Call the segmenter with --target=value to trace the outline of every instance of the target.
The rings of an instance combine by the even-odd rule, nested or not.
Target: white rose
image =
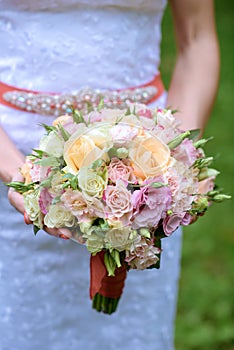
[[[131,227],[125,227],[121,228],[114,228],[106,232],[105,238],[106,248],[113,248],[119,251],[122,251],[130,247],[131,243],[133,242],[137,235],[136,231],[131,230]]]
[[[94,197],[101,198],[106,187],[107,181],[107,179],[103,179],[103,177],[99,175],[94,171],[91,169],[84,167],[82,168],[81,168],[78,174],[78,183],[84,194],[88,197]]]
[[[44,220],[44,224],[48,227],[52,228],[67,227],[72,227],[75,223],[76,220],[74,216],[66,209],[61,205],[59,204],[55,204],[57,205],[53,205],[49,206],[49,209],[47,214],[45,215]]]
[[[44,135],[44,136],[41,140],[39,145],[39,149],[55,157],[60,157],[63,155],[64,141],[58,134],[56,131],[51,131],[48,135]]]
[[[96,253],[100,251],[104,248],[103,239],[103,238],[95,234],[93,234],[87,239],[86,244],[86,246],[89,252],[92,253]]]
[[[30,192],[25,194],[24,197],[24,205],[29,218],[33,223],[35,225],[40,228],[43,228],[43,215],[40,210],[39,203],[39,190],[37,195],[35,192]]]

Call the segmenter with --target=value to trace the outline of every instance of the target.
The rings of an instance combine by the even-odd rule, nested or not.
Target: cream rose
[[[112,137],[111,139],[110,129],[112,124],[103,122],[105,123],[98,122],[98,123],[91,128],[89,128],[85,135],[92,139],[95,145],[101,149],[110,148],[113,146]]]
[[[82,167],[79,172],[78,175],[78,184],[81,189],[82,190],[84,195],[88,197],[94,197],[101,198],[106,187],[107,183],[107,177],[103,177],[93,170],[86,167]]]
[[[132,147],[129,151],[129,158],[131,159],[134,172],[137,178],[144,180],[149,177],[153,177],[158,176],[165,173],[171,161],[170,150],[168,146],[155,137],[149,136],[147,138],[143,137],[144,138],[138,138],[139,142],[135,142]]]
[[[29,192],[25,194],[24,195],[24,203],[25,209],[27,213],[29,218],[34,224],[35,225],[40,228],[43,228],[43,215],[40,210],[39,203],[39,190],[37,195],[37,192]]]
[[[60,204],[57,204],[49,206],[48,211],[44,218],[44,223],[47,227],[54,228],[67,227],[71,227],[75,224],[76,220],[76,218],[72,215],[70,211],[68,211],[65,207]]]
[[[133,230],[131,230],[131,227],[127,226],[129,227],[115,228],[111,229],[106,233],[105,238],[105,243],[106,248],[113,248],[121,252],[122,251],[130,248],[130,246],[136,237],[137,236],[137,232]]]

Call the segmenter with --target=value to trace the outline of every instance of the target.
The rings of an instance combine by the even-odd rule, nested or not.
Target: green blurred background
[[[206,147],[207,154],[215,156],[215,167],[222,172],[217,179],[218,185],[223,188],[225,193],[231,194],[233,199],[220,204],[215,204],[211,207],[206,215],[193,225],[185,229],[184,236],[182,258],[182,272],[181,276],[176,327],[176,350],[234,350],[234,209],[234,91],[233,87],[234,77],[234,44],[234,0],[215,0],[216,18],[221,54],[221,71],[220,86],[216,102],[212,112],[212,116],[206,129],[205,136],[213,135],[214,139]],[[162,61],[161,70],[165,84],[168,88],[172,68],[175,60],[175,50],[173,28],[170,10],[167,8],[163,23]]]

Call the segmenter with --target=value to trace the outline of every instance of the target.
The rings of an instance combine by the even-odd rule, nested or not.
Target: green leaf
[[[110,254],[111,256],[114,260],[118,268],[121,267],[120,257],[120,253],[118,251],[114,249]]]
[[[131,115],[132,114],[131,111],[130,107],[128,107],[126,113],[125,111],[125,116]]]
[[[104,261],[108,274],[108,276],[115,276],[116,263],[112,256],[111,256],[109,252],[106,252],[104,256]]]
[[[73,121],[77,124],[82,123],[86,124],[87,126],[87,124],[83,116],[82,112],[77,110],[78,109],[73,109],[72,112]]]
[[[102,97],[98,105],[97,109],[99,112],[105,107],[104,100]]]
[[[41,159],[43,157],[47,155],[47,154],[46,152],[39,149],[33,149],[33,152],[35,152],[35,154],[31,154],[30,157],[37,158]]]
[[[40,228],[38,226],[34,225],[33,224],[33,229],[35,237],[37,234],[39,230],[40,232]]]
[[[194,147],[197,148],[201,148],[208,142],[214,138],[212,137],[210,137],[206,139],[201,139],[195,142],[194,143]]]
[[[61,196],[55,196],[57,197],[53,198],[52,202],[52,206],[53,205],[57,203],[61,201],[60,200]]]
[[[179,135],[172,140],[167,144],[170,149],[173,149],[180,145],[184,139],[189,137],[190,133],[190,131],[185,131],[185,132]]]
[[[51,131],[56,131],[56,127],[47,125],[48,124],[41,123],[38,125],[42,126],[46,131],[48,135]]]
[[[58,125],[59,132],[60,131],[63,138],[65,142],[68,141],[71,135],[67,130],[65,130],[61,124],[60,122]]]
[[[201,131],[199,130],[201,129],[193,129],[189,131],[190,133],[188,137],[190,140],[196,140],[199,136]]]
[[[110,158],[117,157],[117,149],[114,147],[110,148],[108,151],[108,155]]]
[[[195,168],[196,168],[200,169],[209,167],[212,163],[214,159],[213,157],[203,157],[205,158],[200,158],[195,161],[192,166]]]
[[[8,183],[4,183],[7,187],[11,187],[12,188],[17,192],[21,194],[25,193],[31,190],[34,190],[36,183],[33,182],[26,184],[23,182],[12,182]]]
[[[150,187],[157,188],[159,188],[168,186],[168,185],[161,182],[155,182],[151,183]]]
[[[40,160],[36,161],[35,164],[38,164],[42,166],[49,166],[56,167],[60,165],[60,163],[58,159],[56,157],[52,156],[47,156],[49,157],[45,157]]]

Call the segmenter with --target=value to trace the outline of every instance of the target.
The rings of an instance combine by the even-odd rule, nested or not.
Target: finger
[[[65,228],[61,228],[63,229],[59,229],[59,237],[63,239],[70,239],[72,236],[71,232],[67,229]]]
[[[14,190],[15,189],[10,188],[8,192],[8,199],[11,205],[17,210],[23,214],[24,214],[25,209],[24,206],[24,200],[22,195]]]
[[[43,229],[45,232],[55,237],[56,237],[66,240],[70,239],[72,236],[71,232],[67,229],[63,228],[56,229],[58,228],[49,228],[45,226],[44,225]]]
[[[59,237],[59,232],[57,228],[48,228],[46,225],[45,227],[44,225],[43,230],[50,235],[54,236],[55,237]]]

